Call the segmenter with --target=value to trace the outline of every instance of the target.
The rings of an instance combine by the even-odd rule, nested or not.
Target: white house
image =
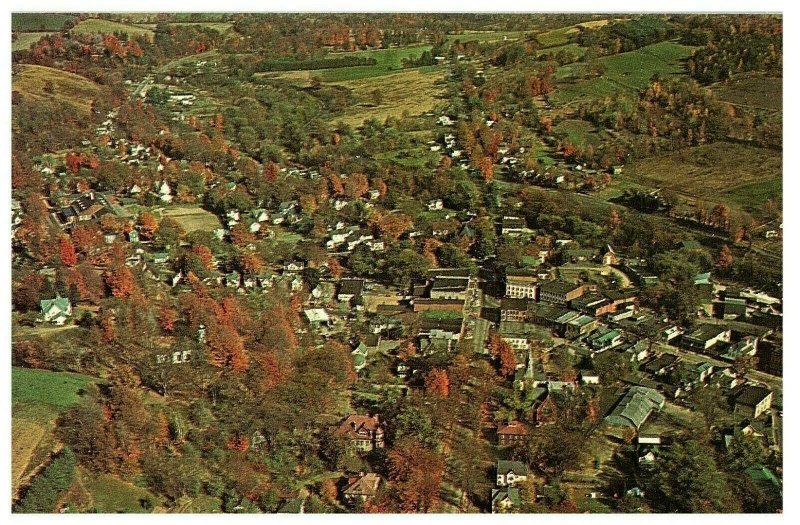
[[[60,326],[65,324],[66,320],[72,315],[72,306],[69,299],[61,297],[58,295],[53,299],[47,299],[40,301],[41,320],[45,322],[49,322]]]

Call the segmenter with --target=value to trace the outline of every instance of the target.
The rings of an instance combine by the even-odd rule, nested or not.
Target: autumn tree
[[[719,251],[715,260],[716,267],[723,269],[727,269],[731,267],[734,261],[733,255],[728,245],[723,245]]]
[[[131,296],[134,292],[136,287],[133,275],[129,267],[124,264],[117,264],[112,267],[105,273],[104,277],[106,284],[110,290],[112,296],[119,298]]]
[[[446,397],[449,395],[450,387],[450,381],[446,370],[435,368],[427,374],[425,381],[425,388],[427,393],[442,397]]]
[[[362,173],[354,173],[347,177],[344,182],[344,192],[346,196],[353,198],[357,198],[365,194],[369,189],[369,183],[366,176]]]
[[[498,372],[502,377],[508,377],[514,373],[516,369],[516,358],[514,350],[510,343],[504,339],[499,334],[495,333],[490,337],[489,346],[490,353],[495,361]]]
[[[400,503],[400,508],[405,512],[429,512],[439,500],[440,488],[445,464],[443,456],[410,440],[404,440],[396,445],[388,454],[389,466],[389,476]]]
[[[479,162],[478,167],[483,178],[487,183],[492,181],[494,176],[494,170],[492,158],[488,156],[484,156]]]
[[[158,223],[155,217],[151,213],[147,212],[141,212],[138,218],[139,231],[144,237],[148,239],[152,239],[156,232],[158,228]]]
[[[76,266],[78,258],[74,245],[69,237],[64,236],[59,239],[59,253],[62,264],[69,267]]]

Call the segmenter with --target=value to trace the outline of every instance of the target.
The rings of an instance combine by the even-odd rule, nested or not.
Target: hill
[[[104,88],[82,76],[52,68],[43,66],[25,64],[20,66],[19,72],[13,75],[12,82],[12,90],[17,91],[24,97],[39,99],[53,98],[70,104],[80,109],[89,111],[92,99],[96,98]]]

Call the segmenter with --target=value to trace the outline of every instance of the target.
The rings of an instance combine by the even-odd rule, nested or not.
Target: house
[[[368,348],[364,342],[360,342],[358,346],[351,352],[352,357],[353,367],[356,372],[360,372],[367,364]]]
[[[313,309],[308,309],[303,311],[312,328],[318,328],[323,325],[329,328],[330,324],[330,317],[324,309],[320,308]]]
[[[523,463],[518,461],[498,460],[496,470],[496,485],[502,487],[513,486],[518,483],[527,480],[528,473],[528,469]]]
[[[343,492],[343,496],[346,502],[351,503],[358,502],[362,503],[372,498],[376,495],[382,479],[378,474],[372,473],[368,473],[353,477],[349,477],[347,486]]]
[[[621,398],[611,413],[605,417],[605,421],[612,425],[632,427],[638,430],[641,426],[654,411],[659,411],[664,407],[665,401],[664,396],[657,391],[651,388],[640,386],[631,386],[625,394]]]
[[[503,487],[505,488],[493,489],[492,492],[492,513],[501,513],[510,511],[512,508],[521,506],[521,501],[519,489],[512,487]]]
[[[621,344],[623,340],[623,337],[620,331],[613,329],[601,328],[587,339],[587,342],[592,349],[594,351],[599,353],[617,346]]]
[[[508,235],[514,237],[518,236],[523,233],[529,231],[526,224],[525,219],[515,216],[503,216],[501,222],[501,235]]]
[[[502,298],[500,304],[500,317],[501,321],[526,321],[528,316],[529,299],[521,298]]]
[[[745,317],[747,308],[746,299],[739,297],[725,297],[723,304],[723,316],[727,319],[734,319],[740,317]]]
[[[753,385],[745,385],[736,397],[734,404],[734,414],[739,415],[753,419],[757,418],[771,407],[773,396],[773,392],[766,387]]]
[[[72,315],[72,306],[69,300],[58,295],[55,298],[42,300],[40,302],[41,321],[45,322],[49,322],[60,326],[65,324],[66,320]]]
[[[129,242],[134,243],[139,243],[140,239],[138,231],[134,230],[131,230],[128,234],[128,238]]]
[[[539,289],[539,301],[562,305],[566,305],[570,301],[583,295],[584,287],[580,285],[557,280],[553,280],[542,283]]]
[[[497,432],[498,444],[502,446],[511,446],[525,439],[529,432],[528,426],[521,422],[514,420],[507,424],[498,426]]]
[[[720,326],[705,324],[700,326],[691,332],[683,335],[682,340],[683,347],[687,349],[700,352],[704,352],[719,342],[730,342],[731,334],[730,330]]]
[[[60,209],[56,215],[60,222],[65,226],[74,226],[76,223],[86,221],[98,219],[104,215],[109,213],[113,213],[111,206],[105,196],[98,192],[87,192],[77,197],[67,206]]]
[[[383,425],[378,415],[368,416],[354,414],[347,417],[334,432],[334,435],[348,440],[357,450],[364,452],[368,452],[376,448],[383,448],[384,444],[384,432]]]
[[[608,266],[615,265],[618,261],[618,257],[616,253],[608,243],[604,252],[602,256],[602,264]]]
[[[339,282],[339,288],[337,298],[339,301],[346,302],[360,298],[363,291],[365,281],[362,279],[341,279]]]
[[[506,297],[515,298],[526,298],[538,300],[538,276],[536,272],[527,270],[522,270],[510,269],[506,271],[506,280],[505,293]]]
[[[598,373],[592,370],[581,369],[579,373],[579,377],[582,384],[600,384],[600,378]]]
[[[443,201],[440,199],[436,199],[434,200],[429,201],[426,205],[428,210],[431,211],[442,210],[443,208]]]
[[[306,264],[301,261],[292,261],[283,265],[283,269],[287,272],[298,272],[304,270]]]
[[[740,340],[731,344],[719,355],[720,359],[732,362],[738,358],[744,356],[755,356],[758,352],[758,346],[759,338],[752,336],[747,336]]]
[[[650,361],[643,366],[643,371],[651,375],[657,376],[660,375],[665,375],[669,370],[675,366],[679,359],[677,355],[665,353]]]
[[[575,339],[590,332],[596,328],[597,324],[597,320],[590,316],[585,315],[581,315],[569,321],[565,324],[565,337],[571,339]]]

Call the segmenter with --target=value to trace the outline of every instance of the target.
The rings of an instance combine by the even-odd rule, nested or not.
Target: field
[[[72,20],[75,16],[64,14],[30,13],[14,13],[12,16],[12,31],[30,32],[31,31],[53,31],[60,30],[66,21]]]
[[[230,22],[174,22],[169,24],[174,26],[187,25],[196,25],[206,27],[217,31],[223,33],[230,29],[234,24]]]
[[[121,33],[127,33],[130,35],[145,35],[151,39],[153,36],[153,31],[144,27],[116,22],[102,19],[91,18],[83,21],[76,25],[73,31],[77,33],[87,33],[91,34],[120,32]]]
[[[769,194],[780,193],[780,180],[782,169],[780,152],[767,149],[724,142],[717,142],[636,161],[626,166],[626,177],[637,183],[653,187],[670,188],[685,196],[698,197],[713,202],[723,200],[746,207],[755,204]],[[752,190],[760,188],[757,192]]]
[[[12,371],[12,449],[12,484],[15,492],[24,476],[42,462],[57,445],[52,432],[56,418],[65,409],[79,402],[80,398],[79,392],[98,380],[93,377],[77,374],[14,367]]]
[[[187,233],[196,230],[212,231],[222,226],[217,216],[197,206],[178,206],[164,209],[162,213],[163,217],[170,217],[176,220]]]
[[[356,66],[314,71],[313,75],[318,77],[325,82],[340,82],[350,80],[356,80],[379,76],[392,74],[402,69],[402,59],[407,58],[417,58],[425,51],[429,51],[432,46],[425,45],[423,46],[413,46],[381,50],[359,51],[347,54],[363,57],[368,57],[376,59],[376,64],[365,66]],[[333,53],[327,56],[332,58],[346,55],[343,53]]]
[[[429,111],[439,102],[439,97],[443,92],[443,87],[439,85],[443,77],[441,73],[437,74],[427,73],[415,69],[380,77],[339,82],[337,83],[351,89],[356,93],[371,94],[375,89],[381,92],[382,98],[380,105],[365,102],[357,106],[348,108],[344,115],[333,119],[337,122],[341,121],[353,125],[360,125],[365,119],[374,118],[382,121],[389,116],[400,116],[406,111],[411,115],[415,115]]]
[[[767,77],[760,75],[752,75],[748,76],[740,76],[716,85],[711,88],[719,99],[737,105],[759,110],[782,112],[782,78]]]
[[[558,88],[548,97],[554,104],[565,104],[588,98],[601,98],[619,92],[620,88],[634,90],[645,88],[653,75],[670,76],[685,74],[683,60],[690,56],[693,47],[670,42],[661,42],[633,51],[610,56],[599,59],[606,69],[602,76],[586,80],[581,79],[586,67],[586,63],[576,63],[563,66],[557,70],[555,77],[559,82]]]
[[[27,33],[19,33],[16,41],[12,42],[12,51],[28,50],[32,44],[39,41],[42,37],[47,35],[47,32],[29,32]]]
[[[597,131],[592,123],[582,120],[567,119],[558,123],[553,129],[554,134],[565,137],[573,144],[577,146],[583,146],[590,144],[596,147],[609,138],[607,131]]]
[[[609,19],[602,19],[600,20],[592,20],[569,26],[559,28],[544,32],[540,34],[536,37],[539,42],[543,47],[547,48],[564,45],[568,43],[570,35],[578,32],[578,28],[582,27],[589,28],[596,28],[601,27],[609,23]]]
[[[43,66],[25,64],[21,66],[19,72],[12,77],[12,90],[20,92],[23,96],[37,99],[54,98],[67,102],[85,111],[89,111],[91,102],[103,88],[91,81],[79,75]],[[52,93],[45,92],[48,87],[48,81],[52,83]]]
[[[766,201],[771,200],[780,203],[782,195],[782,179],[779,173],[775,177],[765,181],[742,185],[727,191],[724,194],[727,199],[738,204],[744,208],[750,210],[760,208]]]
[[[479,32],[468,32],[453,34],[448,34],[444,39],[449,43],[455,42],[457,40],[463,43],[474,41],[485,42],[492,42],[504,40],[515,40],[524,37],[527,32],[523,31],[491,31]]]
[[[146,500],[152,501],[153,507],[160,503],[160,498],[143,488],[125,482],[114,476],[106,474],[95,476],[81,469],[82,485],[91,496],[94,508],[101,513],[135,513],[147,512],[142,506],[141,501]]]

